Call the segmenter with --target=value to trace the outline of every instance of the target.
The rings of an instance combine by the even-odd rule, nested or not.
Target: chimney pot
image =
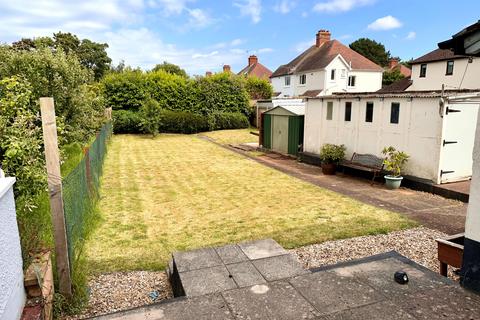
[[[249,55],[248,62],[248,66],[251,66],[257,63],[258,61],[258,59],[256,55],[251,55],[250,57]]]
[[[231,68],[230,65],[224,65],[223,68],[223,72],[231,72]]]
[[[210,71],[206,71],[205,76],[208,77],[212,75],[212,72]]]
[[[316,46],[319,47],[323,45],[325,43],[331,40],[331,33],[327,30],[322,29],[318,31],[316,35]]]

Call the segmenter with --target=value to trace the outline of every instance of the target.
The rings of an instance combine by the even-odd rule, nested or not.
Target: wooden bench
[[[354,169],[365,171],[373,173],[372,184],[373,184],[376,177],[382,172],[384,167],[384,162],[383,164],[384,159],[371,154],[363,154],[353,153],[351,160],[344,160],[341,164],[343,167],[343,173],[346,167]]]

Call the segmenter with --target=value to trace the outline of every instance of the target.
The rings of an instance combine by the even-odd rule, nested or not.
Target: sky
[[[367,37],[382,43],[391,54],[405,60],[418,57],[436,48],[438,42],[448,39],[457,32],[480,19],[480,0],[239,0],[230,1],[218,0],[63,0],[0,0],[0,42],[10,43],[24,37],[52,36],[55,31],[72,32],[81,37],[108,44],[108,54],[116,65],[123,59],[127,65],[148,69],[164,61],[178,64],[192,75],[221,71],[223,64],[229,64],[237,72],[245,66],[249,55],[256,54],[261,62],[273,71],[282,64],[287,63],[313,43],[317,30],[326,29],[332,33],[332,37],[347,45],[360,37]]]

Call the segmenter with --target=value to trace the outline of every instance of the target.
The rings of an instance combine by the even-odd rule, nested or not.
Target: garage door
[[[288,116],[273,115],[272,120],[272,149],[279,152],[284,153],[288,153]]]

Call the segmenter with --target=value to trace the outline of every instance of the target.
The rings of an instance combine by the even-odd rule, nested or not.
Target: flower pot
[[[324,163],[321,165],[322,169],[322,173],[325,175],[335,175],[336,171],[336,169],[337,165],[334,163]]]
[[[400,186],[403,179],[403,177],[396,177],[388,175],[384,176],[384,177],[386,181],[386,187],[389,189],[398,189]]]

